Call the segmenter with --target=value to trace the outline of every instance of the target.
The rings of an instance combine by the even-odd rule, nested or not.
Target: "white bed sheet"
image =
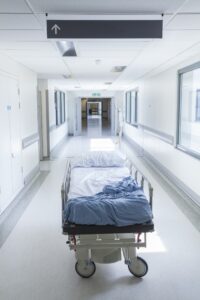
[[[102,191],[105,185],[111,184],[115,182],[117,182],[130,175],[130,170],[126,167],[121,167],[99,168],[101,167],[96,168],[92,167],[94,168],[76,168],[72,169],[71,173],[70,186],[68,197],[68,199],[77,198],[77,197],[86,196],[91,196],[96,194]]]

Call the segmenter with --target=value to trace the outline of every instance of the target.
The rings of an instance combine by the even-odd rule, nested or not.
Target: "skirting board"
[[[24,184],[26,185],[30,183],[37,175],[39,175],[40,170],[40,166],[39,164],[31,170],[29,174],[25,176],[24,180]]]
[[[4,210],[0,216],[0,225],[1,229],[0,234],[0,248],[5,242],[12,231],[15,227],[18,221],[21,217],[26,209],[33,199],[38,190],[46,178],[49,173],[48,171],[41,171],[39,175],[34,178],[30,183],[25,186],[24,187],[20,193],[15,197],[8,207]]]
[[[52,155],[53,154],[58,151],[59,151],[63,144],[64,143],[66,142],[68,135],[67,133],[52,149],[50,154]]]
[[[165,179],[169,182],[171,186],[177,190],[180,194],[184,194],[188,199],[188,197],[194,202],[189,204],[197,211],[200,212],[200,196],[197,194],[186,185],[170,171],[165,167],[157,160],[150,154],[146,151],[138,144],[129,137],[125,134],[124,133],[123,138],[127,143],[133,147],[136,152],[140,154],[141,152],[143,155],[143,157],[148,164]]]

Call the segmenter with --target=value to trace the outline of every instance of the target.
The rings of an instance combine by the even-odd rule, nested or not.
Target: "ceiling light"
[[[105,82],[105,85],[111,85],[113,83],[111,82]]]
[[[79,89],[80,87],[81,86],[76,86],[73,88]]]
[[[97,65],[101,64],[101,59],[96,59],[95,62]]]
[[[112,72],[121,72],[125,70],[127,66],[114,66],[111,71]]]
[[[56,43],[58,48],[60,52],[63,57],[72,57],[77,56],[77,55],[74,44],[72,41],[57,41]]]

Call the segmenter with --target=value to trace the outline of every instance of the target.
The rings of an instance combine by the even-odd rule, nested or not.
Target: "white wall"
[[[17,83],[19,87],[20,93],[19,97],[20,105],[19,114],[20,130],[20,134],[16,143],[20,144],[21,158],[19,161],[22,167],[17,166],[21,168],[23,177],[21,189],[23,187],[24,181],[27,176],[37,167],[39,163],[39,159],[38,142],[36,141],[29,146],[23,149],[22,145],[22,141],[27,138],[34,134],[38,134],[37,111],[37,81],[36,74],[23,66],[15,62],[6,56],[0,55],[0,72],[7,82],[6,87],[7,85],[8,92],[12,92],[12,95],[16,94],[16,89],[11,91],[9,89],[9,78],[13,78]],[[0,203],[1,211],[7,207],[12,200],[16,193],[16,191],[12,190],[12,186],[11,184],[7,187],[8,197],[2,193],[0,193]],[[1,99],[3,96],[2,90],[0,94],[0,100],[3,104],[2,109],[0,112],[0,118],[4,115],[5,119],[10,117],[5,114],[6,106],[10,103],[7,103],[7,99]],[[7,171],[8,173],[9,161],[7,164],[7,170],[0,165],[0,178],[5,177]],[[5,154],[2,147],[0,147],[0,153],[1,161],[3,161]],[[0,131],[9,131],[8,124],[5,123],[5,127],[1,126]],[[1,180],[0,184],[1,190],[2,192],[3,188],[1,185],[5,184]],[[11,148],[8,154],[12,158]],[[1,139],[1,144],[5,143]],[[9,177],[14,175],[9,174]]]
[[[193,63],[200,61],[200,56],[196,56],[170,69],[151,77],[144,78],[132,85],[132,88],[139,88],[139,123],[146,126],[172,136],[176,141],[177,113],[177,106],[178,88],[177,71],[182,68],[192,64]],[[200,174],[200,160],[192,157],[187,154],[180,151],[175,148],[175,145],[171,145],[161,140],[154,135],[154,136],[143,129],[138,129],[125,123],[124,129],[124,133],[141,146],[141,147],[175,176],[185,185],[198,195],[200,195],[200,186],[199,182]]]

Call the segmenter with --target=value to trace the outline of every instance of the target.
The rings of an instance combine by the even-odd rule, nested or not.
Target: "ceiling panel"
[[[74,76],[79,79],[81,78],[85,78],[88,80],[90,80],[94,78],[98,79],[102,81],[111,81],[119,76],[122,73],[112,72],[112,68],[115,66],[128,66],[130,62],[130,59],[126,58],[112,59],[102,59],[100,63],[96,64],[95,60],[90,58],[81,58],[78,57],[74,58],[65,58],[64,60]]]
[[[130,40],[129,41],[119,40],[109,40],[105,42],[104,40],[98,41],[100,40],[96,41],[79,41],[75,43],[75,47],[79,56],[82,57],[91,57],[95,58],[111,57],[109,58],[118,57],[128,57],[133,59],[146,45],[148,45],[149,41],[142,42]]]
[[[119,14],[128,13],[130,14],[135,13],[163,13],[167,11],[174,11],[180,7],[185,0],[147,0],[149,1],[143,0],[136,0],[132,1],[128,0],[123,0],[123,2],[114,0],[103,0],[99,1],[89,0],[56,0],[58,1],[50,0],[46,1],[36,0],[29,0],[35,12],[59,13],[65,14],[74,13],[92,14],[99,13],[121,13]]]
[[[24,0],[0,0],[0,13],[30,13],[31,11],[27,5]]]
[[[1,50],[8,55],[16,59],[22,57],[30,57],[28,58],[35,57],[60,57],[60,54],[51,42],[3,42],[1,43],[0,44],[0,50]]]
[[[24,41],[22,42],[29,41],[31,42],[36,41],[42,41],[46,40],[46,34],[44,31],[40,30],[0,30],[0,43],[5,41],[8,42],[8,41],[15,42],[15,41],[17,42]]]
[[[14,15],[10,14],[0,15],[0,51],[38,73],[41,78],[62,78],[62,74],[72,74],[72,78],[62,81],[71,88],[80,84],[82,89],[98,88],[105,89],[120,89],[142,76],[156,70],[171,61],[175,64],[179,57],[185,50],[190,48],[200,41],[200,19],[198,15],[177,15],[167,26],[162,40],[73,40],[79,57],[71,58],[62,58],[55,46],[55,42],[47,41],[45,30],[45,18],[44,14],[37,15],[37,19],[30,11],[24,1],[17,0],[13,1],[8,1],[0,0],[0,13],[4,12],[19,13]],[[133,1],[129,0],[125,0],[122,2],[114,0],[104,0],[100,1],[88,0],[50,0],[46,1],[36,0],[29,0],[35,11],[39,12],[62,13],[85,13],[90,14],[95,13],[117,13],[121,14],[126,13],[130,14],[138,12],[142,13],[175,12],[185,0],[137,0]],[[181,10],[185,12],[195,9],[196,10],[200,9],[200,1],[190,0]],[[110,70],[115,66],[129,66],[121,73],[115,73]],[[164,25],[168,22],[172,15],[169,14],[164,17]],[[114,83],[111,85],[104,84],[110,81]],[[27,15],[19,14],[23,12],[28,13]],[[99,58],[100,62],[96,63]]]
[[[196,15],[192,14],[188,15],[178,15],[170,22],[169,23],[166,27],[167,30],[195,30],[200,29],[200,16],[195,14]]]
[[[179,54],[180,54],[187,49],[189,49],[197,43],[200,42],[200,31],[166,31],[163,40],[155,41],[138,57],[120,77],[115,84],[122,85],[127,85],[148,73],[153,71],[176,57],[178,58]]]
[[[50,51],[52,51],[56,49],[50,41],[46,42],[34,42],[30,41],[26,42],[15,42],[9,41],[11,42],[1,41],[0,44],[0,49],[13,50],[37,50],[46,51],[47,54],[49,50]]]
[[[36,17],[32,14],[2,14],[0,18],[0,30],[8,30],[12,29],[14,30],[27,29],[25,30],[34,29],[41,29],[41,26]]]
[[[16,57],[15,59],[19,62],[26,66],[37,73],[41,73],[58,74],[64,74],[68,72],[67,68],[63,61],[59,58],[49,57],[51,58],[39,57],[41,58],[31,57]]]
[[[16,59],[23,57],[32,58],[37,58],[35,57],[41,58],[46,57],[50,58],[51,57],[56,57],[60,58],[59,54],[54,50],[49,51],[35,50],[3,50],[6,54]]]
[[[66,90],[78,90],[74,87],[80,86],[80,85],[77,81],[73,79],[69,79],[65,80],[60,76],[56,74],[52,74],[52,76],[48,74],[48,77],[46,76],[47,74],[41,74],[41,75],[37,77],[40,79],[49,79],[52,85],[59,89]],[[53,76],[55,77],[52,77]],[[82,87],[81,88],[82,90]]]
[[[200,1],[198,0],[189,0],[189,2],[188,0],[182,8],[181,8],[180,12],[186,13],[190,12],[195,13],[200,13]]]

